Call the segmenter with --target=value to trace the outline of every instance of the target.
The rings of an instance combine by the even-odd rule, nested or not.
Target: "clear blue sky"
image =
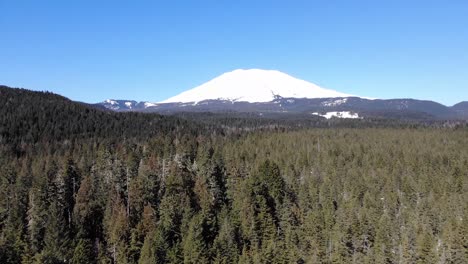
[[[96,102],[109,98],[159,101],[201,84],[224,72],[239,68],[275,69],[337,91],[364,96],[380,98],[399,98],[408,97],[433,100],[449,105],[468,99],[468,0],[430,1],[405,0],[379,1],[342,0],[306,1],[205,0],[189,1],[120,1],[86,0],[74,1],[0,0],[0,84],[31,89],[52,91],[76,100]]]

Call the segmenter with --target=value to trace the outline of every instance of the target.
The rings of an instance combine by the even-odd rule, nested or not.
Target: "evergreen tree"
[[[93,250],[92,246],[92,242],[88,240],[80,239],[77,244],[74,250],[73,256],[71,260],[71,264],[86,264],[95,263],[94,253]]]
[[[200,215],[195,215],[190,222],[188,232],[184,240],[184,245],[183,249],[184,255],[184,263],[189,263],[193,264],[200,263],[209,263],[209,258],[208,249],[205,243],[203,235],[203,217]]]
[[[436,257],[434,251],[434,241],[431,235],[427,231],[423,230],[422,230],[417,239],[417,252],[416,250],[417,258],[417,263],[435,263],[436,261]]]
[[[52,201],[49,207],[48,212],[47,226],[45,231],[44,240],[44,248],[40,255],[41,263],[67,263],[70,259],[70,244],[66,227],[66,221],[63,217],[62,208],[59,201]]]

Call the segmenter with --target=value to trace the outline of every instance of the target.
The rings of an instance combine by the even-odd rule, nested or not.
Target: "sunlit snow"
[[[333,117],[340,118],[348,118],[355,119],[359,119],[362,117],[359,117],[358,113],[354,113],[347,111],[343,111],[339,112],[328,112],[324,114],[315,112],[311,114],[316,115],[324,117],[327,119],[329,119]]]
[[[144,104],[145,108],[157,106],[157,104],[148,102],[145,102]]]
[[[113,105],[118,104],[116,101],[109,99],[108,98],[105,102],[110,104]]]
[[[286,98],[315,98],[350,97],[351,95],[323,88],[309,82],[292,77],[284,73],[272,70],[249,69],[251,70],[236,70],[224,74],[204,84],[161,102],[162,103],[171,103],[180,102],[185,103],[192,102],[196,103],[205,100],[215,100],[220,99],[224,100],[254,102],[271,102],[277,95]]]
[[[348,99],[346,98],[342,98],[340,99],[336,99],[328,100],[322,103],[323,106],[331,107],[332,106],[336,106],[346,103]]]

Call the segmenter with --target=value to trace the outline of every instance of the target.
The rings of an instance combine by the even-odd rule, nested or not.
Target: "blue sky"
[[[225,72],[240,68],[275,69],[328,88],[347,93],[376,98],[401,98],[408,97],[433,100],[449,105],[468,99],[468,1],[416,1],[363,1],[357,0],[285,1],[221,1],[161,1],[48,1],[0,0],[0,84],[37,90],[53,91],[75,100],[97,102],[108,98],[159,101],[201,84]]]

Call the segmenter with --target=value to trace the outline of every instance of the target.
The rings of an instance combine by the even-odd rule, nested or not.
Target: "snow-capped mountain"
[[[321,98],[348,97],[353,95],[351,95],[323,88],[309,82],[295,78],[279,71],[254,69],[246,70],[239,69],[224,74],[199,86],[163,101],[159,103],[196,103],[208,100],[221,100],[256,103],[259,102],[272,102],[276,97],[291,98]]]
[[[140,103],[137,102],[133,100],[120,100],[108,99],[98,104],[103,106],[108,109],[116,111],[130,111],[134,109],[138,108],[138,107]]]
[[[292,77],[284,73],[273,70],[266,70],[252,69],[250,70],[236,70],[224,74],[204,84],[158,103],[144,102],[138,102],[130,100],[107,100],[97,105],[115,111],[131,111],[169,113],[182,112],[207,112],[296,113],[319,116],[326,118],[367,118],[371,117],[425,119],[439,119],[468,118],[468,111],[465,102],[451,108],[435,102],[411,99],[391,99],[385,100],[364,98],[323,88],[309,82]]]

